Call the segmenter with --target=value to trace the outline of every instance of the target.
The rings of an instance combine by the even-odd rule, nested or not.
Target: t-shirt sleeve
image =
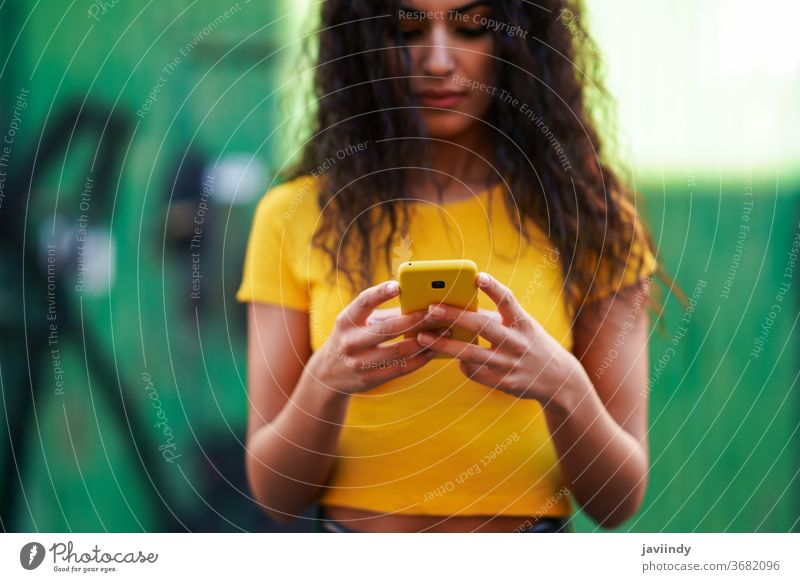
[[[307,310],[309,305],[308,286],[302,275],[306,271],[300,267],[300,259],[306,256],[305,251],[297,246],[297,234],[289,229],[298,228],[298,221],[286,220],[281,209],[281,202],[276,193],[269,191],[258,203],[252,223],[246,250],[241,284],[236,294],[236,299],[241,302],[262,302],[300,310]]]
[[[626,256],[624,271],[613,278],[610,284],[608,274],[611,258],[608,254],[604,253],[600,260],[597,275],[588,294],[586,302],[595,301],[611,295],[623,288],[634,284],[644,278],[652,276],[659,266],[654,253],[643,234],[643,226],[637,219],[634,239],[624,252]]]

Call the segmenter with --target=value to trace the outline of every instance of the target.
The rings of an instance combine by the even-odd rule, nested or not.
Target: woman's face
[[[439,138],[454,138],[473,128],[486,114],[491,104],[496,78],[496,61],[493,57],[495,38],[490,28],[491,2],[463,0],[404,0],[398,17],[402,41],[410,54],[409,84],[429,136]]]

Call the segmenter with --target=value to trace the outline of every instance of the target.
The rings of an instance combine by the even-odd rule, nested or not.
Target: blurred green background
[[[7,531],[268,531],[279,530],[250,501],[243,471],[246,398],[244,309],[234,301],[253,207],[292,152],[291,112],[300,105],[295,55],[300,37],[309,31],[304,2],[205,1],[155,4],[81,1],[55,6],[20,0],[0,5],[0,131],[6,137],[5,179],[0,185],[0,416],[9,434],[0,441],[0,525]],[[788,254],[800,230],[800,49],[787,23],[797,22],[798,8],[786,1],[766,15],[754,15],[751,3],[711,1],[646,3],[594,0],[587,15],[603,53],[612,91],[617,97],[623,156],[642,196],[661,260],[692,302],[687,311],[667,289],[663,327],[651,336],[651,476],[645,506],[621,531],[800,531],[800,401],[797,333],[798,291]],[[588,518],[577,517],[578,531],[595,530]],[[300,519],[287,529],[309,530]],[[763,352],[752,353],[758,339],[764,339]]]

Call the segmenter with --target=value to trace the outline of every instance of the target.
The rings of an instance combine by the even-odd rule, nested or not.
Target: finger
[[[519,326],[527,324],[527,313],[517,300],[513,293],[509,288],[487,273],[482,272],[478,274],[477,283],[479,289],[483,290],[497,306],[498,310],[504,319],[504,323],[518,322]]]
[[[456,325],[483,337],[490,341],[494,347],[504,345],[519,348],[518,341],[515,335],[499,322],[499,315],[490,315],[498,312],[475,312],[443,304],[436,304],[429,307],[429,321],[446,323],[452,325]]]
[[[485,385],[491,387],[496,387],[497,383],[497,372],[486,366],[482,366],[477,364],[461,361],[459,365],[461,370],[468,379]]]
[[[495,319],[498,323],[502,323],[502,316],[498,311],[494,310],[490,310],[479,308],[477,313],[483,313]]]
[[[420,345],[415,338],[408,338],[378,346],[360,352],[353,357],[353,363],[354,367],[363,369],[372,367],[381,362],[391,362],[401,360],[406,360],[422,354],[428,351],[425,347]]]
[[[406,359],[402,365],[390,365],[370,371],[364,372],[365,381],[371,384],[380,385],[398,377],[408,374],[420,368],[434,359],[436,352],[425,350],[424,352]]]
[[[381,343],[395,338],[405,334],[414,334],[424,328],[428,314],[424,311],[420,310],[356,329],[349,332],[348,341],[348,346],[352,353],[373,347]]]
[[[384,320],[402,315],[401,308],[399,307],[394,307],[392,308],[383,308],[375,309],[371,315],[367,319],[367,324],[377,323]]]
[[[513,362],[511,358],[500,352],[480,346],[454,339],[432,336],[425,332],[417,334],[417,341],[423,346],[435,351],[444,353],[454,358],[471,363],[494,366],[499,369],[511,369]]]
[[[396,296],[399,292],[399,285],[397,281],[386,281],[377,285],[365,289],[358,294],[356,298],[343,309],[337,317],[337,324],[346,326],[359,325],[363,325],[366,321],[367,317],[381,304]]]
[[[447,337],[451,337],[452,333],[450,329],[446,328],[434,328],[436,329],[426,330],[437,335],[439,335]]]

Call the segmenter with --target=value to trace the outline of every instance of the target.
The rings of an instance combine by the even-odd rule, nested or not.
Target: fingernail
[[[428,309],[428,314],[434,316],[443,316],[444,314],[444,309],[437,305],[431,304]]]
[[[426,332],[422,332],[418,334],[418,341],[422,343],[429,343],[433,341],[435,337],[431,334]]]
[[[393,295],[399,291],[399,283],[395,282],[396,281],[391,281],[386,285],[386,289],[388,293]]]
[[[478,278],[478,284],[481,285],[485,285],[488,281],[488,277],[483,273],[479,273]]]

